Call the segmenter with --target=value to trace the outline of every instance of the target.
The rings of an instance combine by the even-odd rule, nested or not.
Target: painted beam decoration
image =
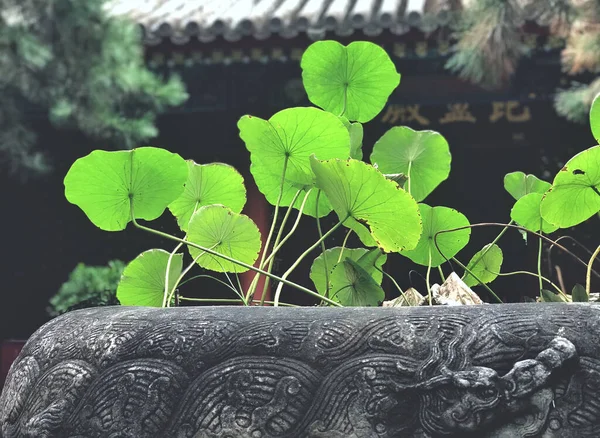
[[[211,438],[224,437],[298,438],[433,437],[529,437],[596,438],[600,432],[600,307],[582,304],[511,304],[482,306],[387,308],[379,309],[196,307],[165,309],[110,307],[73,311],[50,322],[32,336],[11,369],[0,402],[0,435],[4,438],[41,437]]]

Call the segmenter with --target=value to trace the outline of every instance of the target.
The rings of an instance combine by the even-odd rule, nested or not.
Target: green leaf
[[[487,244],[471,258],[467,266],[468,270],[474,273],[476,277],[485,284],[489,283],[496,279],[501,269],[503,258],[503,254],[501,248],[495,244]],[[472,275],[465,273],[463,280],[467,286],[472,287],[480,284]]]
[[[551,233],[557,230],[558,227],[548,222],[542,218],[540,211],[540,205],[544,195],[540,193],[529,193],[518,200],[513,207],[511,211],[511,219],[513,220],[523,227],[535,232],[540,231],[540,225],[542,231],[545,233]]]
[[[375,143],[370,160],[383,174],[404,173],[409,179],[405,187],[418,202],[426,198],[440,183],[448,178],[451,165],[451,156],[448,144],[444,137],[435,131],[416,131],[407,127],[394,127],[389,130]]]
[[[169,209],[176,218],[181,229],[186,232],[189,221],[194,211],[203,206],[215,204],[220,204],[228,207],[236,213],[241,213],[246,201],[246,191],[243,178],[235,168],[227,164],[215,163],[200,165],[188,159],[188,176],[184,192],[174,201],[169,205]]]
[[[471,228],[445,233],[439,234],[436,239],[440,251],[436,248],[434,237],[438,232],[470,225],[468,220],[464,215],[453,209],[439,206],[433,207],[422,203],[418,205],[423,223],[423,232],[416,248],[410,251],[402,251],[401,254],[407,257],[416,263],[426,266],[429,264],[429,256],[431,253],[431,267],[437,267],[447,260],[441,255],[443,254],[449,259],[455,256],[469,241],[471,232]]]
[[[382,281],[383,274],[374,268],[381,268],[387,259],[386,255],[381,253],[379,249],[369,250],[362,248],[355,248],[351,249],[345,248],[342,254],[343,258],[349,258],[355,261],[372,276],[376,283],[380,285]],[[335,247],[325,251],[325,254],[321,253],[313,262],[310,273],[310,277],[314,284],[316,289],[321,295],[325,295],[327,289],[326,285],[325,264],[326,262],[329,273],[342,261],[338,262],[342,248],[340,247]]]
[[[187,239],[191,242],[250,265],[254,264],[258,256],[261,246],[261,237],[258,228],[252,220],[246,216],[235,212],[223,205],[208,205],[200,208],[193,214],[189,222]],[[246,272],[246,268],[217,256],[212,255],[193,247],[189,247],[190,254],[195,259],[199,256],[197,263],[204,268],[219,272]]]
[[[600,94],[594,98],[591,107],[589,117],[590,121],[590,125],[592,133],[597,142],[600,143]]]
[[[550,189],[550,183],[542,180],[531,174],[527,175],[523,172],[517,171],[505,175],[504,180],[504,188],[517,201],[524,196],[531,193],[536,193],[543,194]]]
[[[160,148],[143,147],[127,151],[118,151],[112,152],[97,150],[75,161],[68,172],[64,180],[66,198],[71,203],[79,206],[94,225],[105,231],[119,231],[125,229],[131,218],[131,201],[136,219],[153,220],[159,217],[171,202],[183,192],[188,171],[186,162],[178,155]]]
[[[121,304],[127,306],[139,306],[162,307],[165,287],[165,280],[170,253],[161,249],[151,249],[140,254],[126,266],[117,289],[117,297]],[[183,254],[174,254],[171,260],[169,272],[169,291],[173,288],[182,271],[183,258]]]
[[[589,299],[588,295],[584,286],[580,284],[577,284],[573,287],[572,292],[572,301],[575,302],[587,302],[590,300]]]
[[[541,202],[541,215],[547,221],[561,228],[567,228],[581,223],[600,211],[600,146],[594,146],[572,157],[556,176],[549,191]]]
[[[541,300],[544,302],[559,302],[561,303],[566,301],[563,297],[563,296],[546,289],[541,289]]]
[[[304,53],[301,62],[303,83],[310,101],[325,110],[345,117],[352,121],[367,122],[374,118],[384,107],[389,96],[399,84],[400,78],[393,63],[383,48],[373,43],[360,41],[344,46],[334,41],[320,41],[310,45]]]
[[[298,190],[310,190],[314,185],[314,177],[310,165],[309,157],[315,153],[320,159],[341,158],[348,158],[350,153],[350,136],[342,121],[333,115],[315,108],[292,108],[278,112],[267,121],[253,116],[243,116],[238,123],[240,135],[251,155],[251,172],[260,191],[272,205],[276,204],[279,195],[284,166],[286,170],[281,206],[289,206]],[[315,216],[317,190],[313,190],[309,196],[304,211],[308,215]],[[332,210],[326,196],[319,196],[319,216],[325,216]]]
[[[341,116],[339,118],[348,130],[350,137],[350,158],[362,160],[363,156],[362,147],[363,143],[363,125],[358,122],[351,123],[347,118]]]
[[[353,159],[320,161],[311,156],[311,164],[316,177],[317,186],[326,194],[339,218],[344,221],[344,225],[354,230],[365,246],[378,246],[387,252],[397,251],[414,248],[418,242],[422,228],[417,204],[412,197],[394,182],[387,179],[375,168],[365,163]]]
[[[336,266],[333,270],[331,276],[332,291],[331,298],[336,301],[345,306],[377,306],[385,297],[384,291],[367,271],[351,258],[347,257],[344,261]]]

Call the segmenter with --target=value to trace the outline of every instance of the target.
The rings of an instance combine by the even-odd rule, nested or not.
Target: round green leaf
[[[545,233],[551,233],[557,230],[558,227],[548,222],[542,218],[540,211],[540,205],[544,195],[540,193],[529,193],[518,200],[513,207],[511,211],[511,219],[513,220],[523,227],[531,231],[536,232],[540,231],[540,225],[542,231]]]
[[[356,122],[352,123],[346,118],[342,116],[339,118],[348,130],[350,137],[350,158],[362,160],[363,156],[362,150],[363,140],[363,136],[364,132],[362,123]]]
[[[592,133],[596,141],[600,143],[600,94],[594,98],[592,103],[589,117],[590,119],[590,125]]]
[[[254,264],[258,256],[261,246],[261,237],[258,228],[252,220],[246,216],[235,212],[223,205],[208,205],[200,208],[193,214],[189,222],[187,239],[191,242],[250,265]],[[199,256],[197,263],[204,268],[219,272],[246,272],[246,268],[217,256],[212,255],[193,247],[189,247],[190,254],[195,259]]]
[[[267,121],[253,116],[243,116],[238,123],[240,135],[251,155],[251,172],[259,189],[270,203],[275,205],[279,196],[283,173],[285,168],[285,176],[281,206],[289,206],[298,190],[308,190],[314,186],[314,177],[310,165],[309,157],[315,153],[320,159],[341,158],[348,158],[350,153],[350,134],[341,120],[333,115],[315,108],[292,108],[278,112]],[[316,189],[309,195],[304,212],[315,217],[316,209]],[[319,216],[325,216],[332,210],[325,196],[319,196]]]
[[[594,146],[572,157],[556,176],[549,191],[541,202],[541,213],[543,218],[549,222],[561,228],[567,228],[581,223],[600,211],[600,146]]]
[[[384,174],[393,174],[402,173],[409,177],[405,187],[418,202],[426,198],[440,183],[448,178],[451,165],[451,156],[448,144],[444,137],[435,131],[416,131],[407,127],[393,127],[384,134],[375,144],[370,158],[371,162]]]
[[[347,257],[344,261],[336,266],[331,273],[331,283],[332,285],[331,298],[336,301],[345,306],[377,306],[385,297],[385,292],[367,271],[351,258]]]
[[[320,107],[337,115],[342,115],[350,120],[365,123],[374,118],[384,107],[390,95],[400,82],[400,75],[384,49],[370,42],[353,42],[346,47],[335,41],[321,41],[311,44],[303,55],[301,63],[303,83],[310,101]]]
[[[418,210],[418,206],[414,199],[394,182],[385,178],[377,169],[365,163],[353,159],[320,161],[311,156],[311,164],[316,177],[317,185],[327,196],[340,219],[344,221],[344,225],[355,231],[365,246],[377,245],[387,252],[415,248],[421,233],[421,221]]]
[[[220,204],[228,207],[236,213],[241,213],[246,201],[246,191],[243,178],[239,172],[232,166],[221,163],[214,163],[203,165],[198,164],[188,159],[188,176],[184,192],[174,201],[169,205],[169,209],[176,218],[181,229],[186,231],[190,219],[194,211],[203,206],[215,204]]]
[[[129,263],[124,270],[119,284],[117,290],[117,297],[121,304],[127,306],[139,306],[162,307],[165,288],[165,280],[170,253],[161,249],[152,249],[142,253]],[[171,260],[169,272],[169,291],[173,288],[182,271],[183,258],[183,254],[174,254]]]
[[[314,284],[317,291],[323,296],[326,292],[326,278],[325,263],[331,276],[331,272],[338,263],[342,249],[341,247],[335,247],[325,251],[325,253],[321,253],[313,262],[310,273],[310,277]],[[386,254],[379,253],[369,258],[371,251],[364,248],[356,248],[352,249],[344,248],[342,255],[342,260],[349,258],[359,263],[373,278],[378,285],[381,284],[383,275],[376,267],[381,269],[387,258]]]
[[[143,147],[127,151],[116,151],[112,152],[97,150],[75,161],[68,172],[64,180],[66,198],[71,203],[79,206],[94,225],[105,231],[119,231],[125,229],[131,218],[131,201],[136,219],[153,220],[159,217],[168,205],[183,192],[188,171],[186,162],[178,155],[160,148]]]
[[[486,245],[472,257],[467,266],[468,270],[474,273],[476,277],[485,284],[489,283],[496,279],[501,269],[503,258],[503,254],[501,248],[495,244]],[[466,272],[463,281],[467,286],[472,287],[481,284],[471,275]]]
[[[531,193],[536,193],[543,194],[550,189],[550,183],[542,180],[531,174],[527,175],[523,172],[517,171],[505,175],[504,180],[504,188],[517,201],[524,196]]]
[[[436,239],[439,250],[437,249],[434,241],[434,237],[438,232],[470,225],[470,223],[464,215],[453,209],[439,206],[434,207],[421,203],[419,207],[423,223],[423,232],[416,248],[409,251],[402,251],[401,254],[407,257],[416,263],[426,266],[429,264],[429,258],[431,253],[431,267],[437,267],[446,261],[442,254],[449,259],[455,256],[469,241],[471,232],[470,228],[446,233],[439,234]]]

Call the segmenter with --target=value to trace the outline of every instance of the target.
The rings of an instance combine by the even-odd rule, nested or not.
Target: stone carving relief
[[[508,437],[600,437],[600,308],[584,305],[520,305],[448,308],[332,309],[215,308],[137,309],[116,307],[81,310],[56,318],[33,335],[12,368],[0,400],[0,438],[283,438]]]

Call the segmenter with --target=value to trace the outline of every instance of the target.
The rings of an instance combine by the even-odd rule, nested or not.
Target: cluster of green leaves
[[[119,260],[112,260],[105,266],[88,266],[82,263],[78,264],[74,270],[70,273],[68,281],[62,284],[58,292],[50,299],[47,311],[50,316],[57,316],[66,312],[82,306],[86,307],[118,304],[116,297],[116,290],[125,267],[125,263]]]
[[[239,274],[249,269],[256,271],[253,283],[244,291],[227,277],[230,287],[245,305],[253,302],[259,274],[278,282],[273,303],[278,306],[283,285],[295,287],[330,305],[378,305],[385,295],[381,287],[386,253],[396,252],[425,267],[438,267],[466,246],[471,234],[469,219],[457,211],[443,206],[431,206],[422,202],[449,174],[452,160],[448,144],[441,134],[431,131],[415,131],[407,127],[393,127],[375,143],[368,163],[362,160],[363,124],[374,118],[383,108],[401,79],[388,55],[378,45],[358,41],[345,46],[333,41],[320,41],[308,47],[301,62],[303,81],[310,101],[317,106],[282,109],[267,120],[248,115],[238,121],[239,134],[250,154],[250,171],[259,190],[275,208],[274,220],[261,252],[261,234],[251,219],[241,213],[247,199],[243,179],[233,167],[219,163],[200,165],[165,150],[151,147],[116,152],[96,151],[76,161],[65,178],[66,199],[79,206],[96,226],[108,231],[124,230],[128,223],[179,243],[171,252],[155,249],[144,252],[127,266],[117,291],[120,302],[127,305],[170,306],[182,278],[196,265],[214,272]],[[295,230],[299,220],[305,216],[315,218],[320,237],[280,277],[271,273],[274,257]],[[502,253],[494,242],[477,253],[466,268],[465,282],[472,284],[492,282],[500,270]],[[322,252],[313,263],[310,275],[317,292],[286,280],[301,260],[320,247]],[[152,221],[169,208],[184,235],[178,238],[139,224],[138,220]],[[325,239],[342,227],[357,235],[364,248],[334,247],[326,250]],[[569,196],[570,181],[555,181],[545,198],[549,213],[560,209],[560,196]],[[519,211],[538,201],[539,187],[525,178],[525,189],[511,182],[509,191],[528,201],[515,210]],[[319,219],[334,212],[339,222],[323,234]],[[184,267],[184,254],[177,252],[185,245],[193,262]],[[294,211],[297,219],[286,235],[286,224]],[[516,220],[529,224],[537,218],[518,215]],[[592,170],[578,163],[577,168],[592,174]],[[556,214],[547,221],[556,225]]]

